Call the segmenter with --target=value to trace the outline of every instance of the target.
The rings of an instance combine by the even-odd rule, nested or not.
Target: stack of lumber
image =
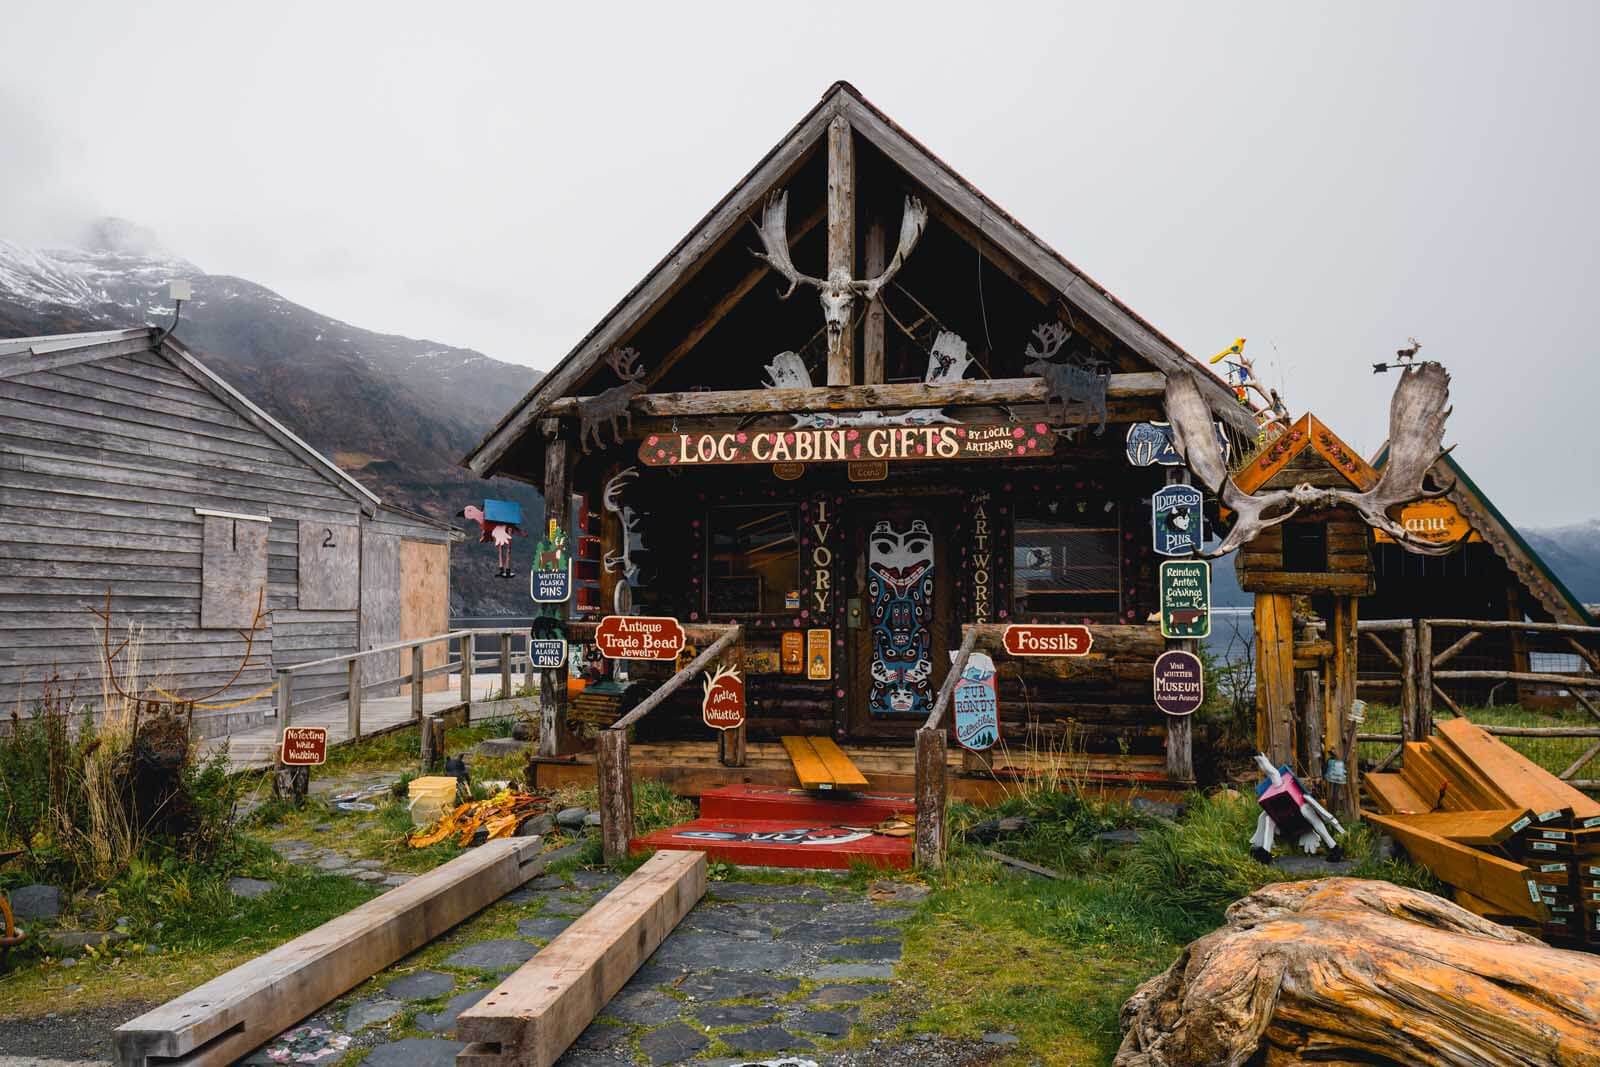
[[[1457,903],[1479,915],[1526,928],[1549,941],[1600,951],[1600,803],[1557,778],[1499,739],[1461,718],[1438,722],[1430,741],[1405,743],[1401,772],[1368,774],[1362,780],[1376,812],[1367,817],[1397,839],[1415,859],[1455,889]]]

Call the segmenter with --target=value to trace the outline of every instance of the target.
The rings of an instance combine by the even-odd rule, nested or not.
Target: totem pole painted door
[[[907,737],[927,718],[948,669],[953,597],[945,529],[956,500],[929,496],[891,504],[862,503],[857,509],[854,595],[861,608],[852,634],[852,685],[846,699],[849,734],[854,737]]]

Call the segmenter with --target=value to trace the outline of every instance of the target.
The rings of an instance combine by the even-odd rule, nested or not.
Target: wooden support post
[[[286,670],[279,670],[276,692],[278,725],[277,735],[278,743],[274,756],[275,770],[273,780],[273,792],[275,796],[292,800],[298,806],[309,792],[309,768],[304,766],[284,766],[281,761],[284,732],[292,723],[293,686],[293,675]]]
[[[423,699],[424,661],[423,646],[417,645],[411,648],[411,675],[410,692],[412,719],[419,722],[423,715]]]
[[[459,701],[468,707],[467,716],[470,722],[471,714],[472,688],[475,653],[475,635],[469,632],[460,637],[460,658]]]
[[[1434,694],[1433,671],[1433,630],[1431,620],[1420,618],[1417,622],[1417,669],[1416,673],[1417,713],[1417,726],[1421,739],[1426,739],[1433,731]]]
[[[1166,769],[1168,778],[1174,782],[1190,783],[1195,781],[1192,734],[1192,715],[1175,716],[1167,715],[1166,720]],[[1189,484],[1191,479],[1187,468],[1167,468],[1167,484]],[[1168,648],[1198,654],[1200,643],[1196,640],[1168,640]],[[1291,647],[1290,656],[1292,661],[1292,634],[1290,640]]]
[[[855,267],[855,186],[852,129],[848,119],[841,115],[831,121],[828,128],[828,217],[827,222],[828,266],[830,274],[841,271],[853,278]],[[840,336],[828,354],[827,384],[833,386],[853,384],[854,328],[852,319],[847,316]]]
[[[948,793],[945,731],[943,727],[930,728],[925,726],[915,732],[915,790],[916,812],[914,851],[916,865],[926,869],[941,869],[945,856],[945,819]]]
[[[1311,784],[1320,782],[1325,774],[1326,749],[1322,679],[1320,671],[1315,670],[1300,671],[1300,701],[1303,708],[1302,722],[1306,775],[1306,783]]]
[[[747,723],[742,721],[739,726],[731,730],[718,730],[719,760],[723,765],[731,767],[745,767],[748,761]],[[744,641],[742,628],[739,635],[729,654],[727,663],[739,670],[741,678],[748,680],[745,674]]]
[[[421,769],[424,774],[437,770],[443,763],[446,757],[446,729],[443,717],[436,715],[424,716],[420,730],[421,750]]]
[[[596,747],[596,761],[598,800],[600,810],[603,856],[607,862],[616,862],[626,857],[634,830],[634,816],[628,736],[626,730],[608,729],[600,731]]]
[[[880,299],[874,299],[867,308],[863,323],[863,384],[877,385],[885,383],[886,330],[885,310]],[[885,229],[882,221],[874,221],[867,230],[865,248],[865,274],[869,277],[878,277],[886,268]]]
[[[1258,593],[1255,599],[1254,618],[1256,642],[1256,664],[1255,687],[1257,711],[1257,747],[1276,767],[1293,759],[1293,612],[1291,595],[1278,593]]]
[[[499,657],[499,664],[501,684],[500,696],[503,701],[511,699],[513,692],[512,680],[511,647],[511,634],[502,632],[499,637],[500,644]]]
[[[361,663],[359,659],[352,658],[348,664],[347,728],[350,741],[359,740],[361,733]]]
[[[276,703],[280,748],[284,729],[291,725],[293,675],[286,670],[279,670],[277,674]]]
[[[1425,741],[1428,735],[1420,731],[1420,719],[1416,687],[1417,666],[1417,636],[1414,628],[1409,626],[1401,632],[1401,661],[1400,706],[1402,733],[1407,741]]]
[[[1347,782],[1341,786],[1334,786],[1332,793],[1332,808],[1343,821],[1353,821],[1357,815],[1360,795],[1359,746],[1355,739],[1356,725],[1351,717],[1351,705],[1355,697],[1358,645],[1356,599],[1350,596],[1335,596],[1331,639],[1334,646],[1334,655],[1329,664],[1333,677],[1330,691],[1331,717],[1337,725],[1337,742],[1332,745],[1333,751],[1344,763]]]
[[[558,756],[569,750],[571,743],[567,726],[567,667],[540,670],[539,685],[540,710],[537,751],[540,756]],[[544,477],[544,496],[547,524],[554,521],[563,531],[570,528],[570,505],[571,451],[566,439],[558,435],[559,420],[547,420],[543,426],[546,436],[546,457]],[[556,605],[555,612],[559,619],[568,618],[569,606]],[[575,553],[578,545],[572,544]]]

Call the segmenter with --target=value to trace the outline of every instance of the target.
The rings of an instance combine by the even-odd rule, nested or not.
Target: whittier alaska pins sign
[[[1158,708],[1169,715],[1182,716],[1191,714],[1200,707],[1204,699],[1203,667],[1199,658],[1190,652],[1179,650],[1170,650],[1158,657],[1153,669],[1154,689],[1154,702]]]
[[[633,660],[675,660],[684,647],[686,635],[679,621],[670,617],[624,616],[611,615],[603,618],[595,631],[594,643],[604,657],[612,659]]]

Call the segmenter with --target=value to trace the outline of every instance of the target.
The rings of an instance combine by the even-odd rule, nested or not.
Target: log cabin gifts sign
[[[982,652],[974,652],[969,655],[953,693],[956,738],[959,744],[972,751],[982,751],[992,747],[998,742],[1000,734],[995,666],[991,657]],[[960,653],[951,652],[952,662]]]
[[[1161,555],[1172,556],[1186,556],[1198,551],[1204,545],[1203,514],[1203,495],[1199,489],[1185,485],[1169,485],[1155,492],[1151,498],[1154,551]]]
[[[327,750],[327,730],[323,727],[291,727],[284,728],[281,746],[280,761],[284,766],[317,766],[325,763]]]
[[[745,685],[737,669],[720,665],[703,678],[702,718],[707,727],[719,730],[735,729],[744,724],[746,715]]]
[[[667,617],[625,616],[612,615],[603,618],[595,630],[594,643],[604,658],[626,660],[675,660],[685,646],[686,634],[677,619]]]
[[[1206,560],[1165,560],[1159,566],[1160,621],[1162,635],[1168,638],[1191,639],[1205,638],[1210,635],[1210,566]]]
[[[1156,659],[1153,670],[1153,696],[1155,705],[1168,715],[1181,716],[1192,714],[1204,701],[1203,667],[1198,657],[1184,650],[1169,650]]]
[[[958,460],[1019,458],[1052,455],[1058,435],[1044,422],[1017,423],[809,428],[648,435],[639,445],[639,460],[649,466],[670,466],[826,462]]]

